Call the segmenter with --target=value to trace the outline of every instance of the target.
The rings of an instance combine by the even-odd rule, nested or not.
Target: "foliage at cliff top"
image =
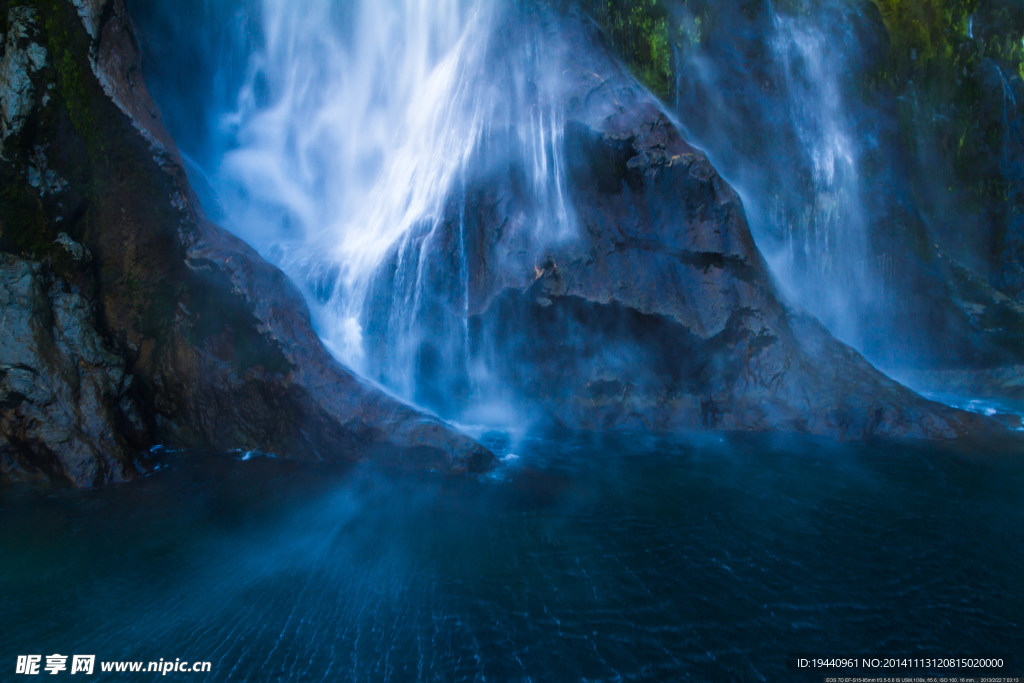
[[[956,73],[986,58],[992,59],[1024,78],[1024,11],[1017,0],[869,0],[876,5],[886,26],[891,47],[889,67],[882,76],[896,85],[916,76],[944,84],[947,92],[955,85]],[[673,50],[700,43],[707,33],[706,26],[722,11],[730,12],[735,4],[744,14],[766,9],[766,2],[711,3],[706,0],[578,0],[578,4],[603,28],[614,47],[642,81],[660,96],[670,95],[673,82]],[[781,0],[771,5],[774,10],[784,12],[807,12],[825,0]],[[868,0],[847,0],[862,3]]]
[[[921,69],[931,69],[939,74],[952,68],[970,66],[969,62],[989,58],[1011,67],[1024,79],[1024,9],[1014,0],[873,0],[880,11],[889,33],[892,59],[898,75]]]
[[[653,92],[662,97],[667,97],[671,94],[674,81],[673,64],[673,23],[670,19],[666,0],[579,0],[579,5],[602,27],[614,48],[630,66],[634,72]]]
[[[992,107],[992,87],[997,88],[996,101],[1001,102],[1015,87],[1011,82],[1016,78],[1024,79],[1024,7],[1016,0],[873,0],[879,9],[888,32],[891,47],[887,67],[879,78],[900,93],[911,93],[919,108],[915,110],[904,107],[900,119],[905,139],[920,137],[922,127],[931,127],[934,144],[951,159],[958,184],[982,206],[998,205],[1010,198],[1010,185],[1003,169],[993,161],[1001,158],[1005,134],[1002,107]]]
[[[903,138],[912,154],[919,140],[929,140],[936,154],[949,160],[957,184],[981,205],[996,205],[1010,197],[1010,182],[994,160],[1002,157],[1003,131],[991,109],[993,77],[1004,82],[1000,94],[1021,88],[1018,78],[1024,79],[1024,5],[1014,0],[573,0],[602,27],[611,44],[636,75],[656,94],[666,100],[674,96],[676,57],[688,51],[706,49],[708,40],[726,40],[734,20],[760,22],[774,13],[811,15],[846,3],[856,11],[871,13],[877,7],[889,45],[889,53],[866,72],[863,96],[897,102]]]

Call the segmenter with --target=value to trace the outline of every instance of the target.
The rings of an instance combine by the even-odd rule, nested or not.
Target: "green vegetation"
[[[904,143],[911,147],[923,140],[932,145],[934,156],[948,160],[953,173],[950,189],[957,188],[980,209],[990,210],[1010,198],[1010,185],[998,163],[1003,153],[1003,110],[1013,77],[1024,78],[1024,11],[1015,0],[873,0],[880,10],[892,46],[886,68],[877,77],[900,97],[899,120]]]
[[[986,58],[995,60],[1024,78],[1024,12],[1015,0],[872,0],[883,18],[891,46],[888,65],[880,76],[894,84],[901,84],[912,78],[932,80],[948,88],[958,80],[957,74]],[[673,50],[700,44],[706,37],[708,24],[722,12],[738,11],[747,14],[755,11],[756,3],[714,3],[704,0],[579,0],[578,4],[603,28],[615,49],[641,79],[658,94],[664,96],[669,92],[674,78]],[[780,0],[774,4],[776,10],[792,13],[808,12],[822,0]]]
[[[963,45],[967,37],[970,16],[975,10],[979,0],[874,0],[881,14],[889,34],[891,49],[890,58],[894,69],[889,73],[893,76],[901,76],[917,70],[935,68],[941,71],[947,69],[964,57]]]
[[[880,103],[894,103],[903,145],[910,158],[929,173],[925,185],[939,178],[969,213],[990,213],[992,225],[1006,222],[995,214],[1005,211],[1024,211],[1024,206],[1014,208],[1007,200],[1014,200],[1013,180],[1006,177],[1004,108],[1014,98],[1020,101],[1024,76],[1024,7],[1019,0],[870,0],[879,12],[889,46],[888,54],[879,58],[869,72],[857,75],[861,82],[860,97]],[[758,21],[770,11],[812,16],[838,0],[674,0],[575,0],[603,29],[611,45],[639,79],[661,98],[672,97],[677,56],[705,49],[712,32],[718,41],[730,39],[728,27],[743,21]],[[870,17],[872,10],[867,0],[843,0]]]
[[[106,140],[94,110],[96,88],[88,65],[81,56],[88,54],[88,38],[83,31],[69,31],[69,8],[58,0],[38,0],[36,5],[44,23],[47,46],[56,76],[57,88],[74,130],[87,146],[89,156],[94,163],[104,159],[107,155]]]
[[[640,80],[659,96],[667,97],[671,94],[674,81],[673,46],[673,35],[680,36],[680,26],[672,29],[666,0],[581,0],[580,4],[597,22],[604,30],[614,48],[627,63]]]
[[[970,68],[985,58],[993,59],[1024,77],[1024,11],[1012,0],[995,1],[971,0],[873,0],[883,17],[891,43],[892,77],[923,73],[932,78],[951,77],[955,83],[957,73]]]

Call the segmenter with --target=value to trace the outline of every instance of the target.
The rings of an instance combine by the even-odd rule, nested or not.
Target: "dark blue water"
[[[1019,441],[986,446],[838,446],[812,441],[718,436],[675,445],[639,437],[600,442],[529,442],[494,476],[474,479],[194,454],[168,454],[164,468],[140,481],[97,492],[0,490],[0,679],[12,679],[16,654],[95,653],[100,660],[179,658],[214,662],[209,680],[823,680],[791,669],[791,653],[940,656],[1021,653],[1024,587],[1024,448]],[[132,680],[126,674],[108,674],[107,680]]]

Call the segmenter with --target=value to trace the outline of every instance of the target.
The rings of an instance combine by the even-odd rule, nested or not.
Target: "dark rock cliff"
[[[305,304],[284,275],[260,259],[252,250],[205,219],[186,181],[178,153],[149,98],[139,65],[139,53],[122,0],[0,1],[0,285],[0,477],[43,478],[88,486],[130,479],[139,472],[138,454],[155,444],[223,450],[256,449],[292,457],[341,460],[380,458],[441,469],[472,470],[486,467],[492,456],[481,446],[354,377],[329,356],[312,329]]]
[[[566,94],[552,118],[565,121],[566,179],[574,211],[574,234],[545,240],[528,236],[554,232],[552,225],[531,226],[530,193],[523,190],[522,171],[487,156],[487,145],[460,195],[451,199],[444,229],[423,237],[418,259],[397,254],[382,276],[381,289],[393,288],[403,278],[391,276],[405,258],[427,275],[419,296],[433,298],[423,328],[454,329],[445,319],[461,316],[460,240],[467,243],[471,359],[464,363],[442,356],[453,349],[441,337],[424,341],[420,374],[424,401],[443,377],[430,369],[486,364],[544,422],[573,429],[639,428],[663,432],[689,429],[788,430],[859,439],[874,435],[947,438],[987,427],[984,419],[929,402],[881,374],[853,350],[835,340],[817,321],[784,305],[750,233],[740,198],[700,151],[687,144],[661,104],[608,54],[595,27],[577,17],[542,12],[528,30],[540,35],[540,61],[559,69]],[[497,45],[515,44],[516,26]],[[375,301],[403,301],[406,295],[376,296]],[[459,377],[450,377],[449,393],[458,393]],[[517,133],[494,130],[493,139]],[[382,330],[393,316],[380,314]],[[494,72],[503,74],[498,53]]]

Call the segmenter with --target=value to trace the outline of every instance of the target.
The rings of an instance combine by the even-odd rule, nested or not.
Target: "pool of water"
[[[794,654],[957,656],[1000,655],[1019,667],[1024,609],[1024,441],[1014,440],[984,446],[917,444],[836,445],[811,439],[722,435],[670,442],[641,437],[525,441],[492,476],[461,478],[210,454],[164,454],[162,468],[139,481],[99,491],[0,490],[0,668],[0,678],[12,677],[16,654],[96,654],[99,660],[209,660],[212,680],[814,680],[823,676],[793,670]]]

